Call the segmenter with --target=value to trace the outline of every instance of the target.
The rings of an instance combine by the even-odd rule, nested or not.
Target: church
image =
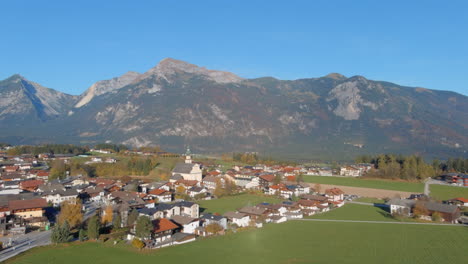
[[[182,177],[185,180],[196,180],[201,182],[202,180],[202,171],[200,165],[196,163],[193,163],[191,158],[190,149],[187,149],[187,152],[185,158],[185,162],[183,163],[177,163],[175,167],[172,172],[172,178],[178,178]]]

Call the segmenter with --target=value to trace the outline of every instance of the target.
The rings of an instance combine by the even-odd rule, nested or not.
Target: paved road
[[[32,248],[38,246],[42,246],[51,244],[51,230],[47,231],[39,232],[33,232],[18,236],[12,237],[13,242],[13,246],[0,252],[0,262],[8,259]],[[85,212],[83,216],[83,221],[85,221],[96,213],[96,209],[100,207],[96,204],[92,203],[85,203]],[[1,237],[0,241],[4,243],[4,245],[10,241],[10,237]]]
[[[355,223],[365,223],[390,224],[394,224],[415,225],[428,225],[449,226],[461,226],[463,225],[457,224],[451,224],[431,223],[426,223],[406,222],[401,222],[381,221],[374,221],[354,220],[343,220],[323,219],[291,219],[294,221],[303,221],[324,222],[334,222]]]
[[[13,241],[13,246],[0,252],[0,262],[1,262],[25,251],[37,246],[42,246],[47,245],[51,243],[50,239],[51,231],[37,232],[33,232],[20,236],[14,237]],[[8,243],[9,238],[5,238],[1,240],[6,239]]]

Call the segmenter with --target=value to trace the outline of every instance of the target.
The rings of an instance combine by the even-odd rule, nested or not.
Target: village
[[[3,156],[0,189],[0,234],[9,240],[3,243],[3,248],[15,247],[15,236],[41,232],[48,232],[37,245],[60,241],[54,238],[54,231],[63,227],[59,220],[64,209],[78,206],[79,220],[67,215],[68,236],[72,229],[79,231],[72,240],[99,239],[121,239],[139,248],[158,248],[191,242],[204,237],[225,234],[251,228],[262,228],[264,224],[278,223],[305,218],[339,208],[358,197],[337,188],[321,188],[320,184],[312,184],[303,181],[304,175],[359,177],[372,168],[372,164],[358,164],[342,166],[338,171],[327,167],[313,167],[274,165],[234,166],[224,172],[215,165],[207,165],[193,160],[191,152],[187,150],[180,162],[175,165],[168,181],[150,181],[130,178],[125,181],[118,179],[69,176],[62,179],[49,180],[50,172],[47,161],[58,159],[67,161],[73,158],[73,154],[51,154]],[[410,197],[390,197],[384,205],[391,214],[400,217],[409,217],[418,214],[421,220],[458,224],[462,208],[468,206],[468,199],[461,197],[442,202],[425,199],[423,194],[415,194]],[[261,202],[257,204],[249,204],[221,214],[216,212],[208,213],[200,205],[200,201],[214,200],[224,196],[235,196],[248,193],[261,197],[276,197],[278,202]],[[467,185],[467,174],[450,174],[446,180],[454,184]],[[115,158],[94,156],[89,158],[89,163],[98,162],[113,164],[117,162]],[[92,221],[97,221],[98,230],[92,234],[89,230]],[[109,154],[109,150],[94,150],[98,154]],[[152,155],[145,153],[133,153],[140,155]],[[84,226],[88,222],[87,234]]]

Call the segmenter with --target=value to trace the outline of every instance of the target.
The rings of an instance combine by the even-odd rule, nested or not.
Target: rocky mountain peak
[[[331,73],[325,76],[325,77],[337,80],[343,80],[347,78],[347,77],[341,74],[337,73]]]
[[[221,71],[211,70],[192,64],[183,61],[170,58],[165,58],[156,66],[144,74],[143,78],[153,75],[171,82],[171,77],[178,73],[186,73],[204,76],[206,78],[215,82],[220,83],[232,83],[239,82],[244,79],[232,73],[228,72]]]
[[[141,74],[133,71],[129,71],[119,77],[115,77],[111,79],[99,81],[95,83],[82,95],[80,100],[75,104],[75,109],[83,106],[90,102],[94,97],[100,95],[113,91],[117,90],[131,83],[138,78]]]

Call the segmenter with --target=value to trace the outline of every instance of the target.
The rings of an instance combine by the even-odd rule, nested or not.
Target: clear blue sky
[[[209,68],[230,71],[247,78],[266,76],[272,76],[282,79],[292,79],[323,76],[331,72],[338,72],[347,76],[362,75],[370,79],[391,81],[399,84],[445,90],[451,90],[468,95],[468,1],[263,1],[48,1],[16,1],[2,1],[0,16],[0,79],[4,79],[15,73],[19,73],[29,79],[58,90],[73,94],[80,94],[94,82],[118,76],[130,70],[144,72],[166,57],[176,58]]]

